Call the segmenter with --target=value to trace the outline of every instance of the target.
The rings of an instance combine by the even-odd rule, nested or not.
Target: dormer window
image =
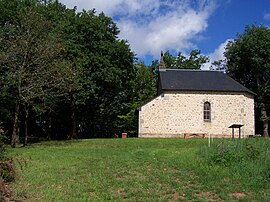
[[[211,122],[211,106],[209,102],[205,102],[204,105],[203,114],[205,123],[206,122]]]

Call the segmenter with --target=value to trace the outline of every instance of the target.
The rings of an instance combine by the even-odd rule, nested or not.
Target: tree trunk
[[[48,115],[48,127],[47,140],[51,140],[52,130],[52,119],[51,115],[52,117],[51,113],[51,109],[50,108]]]
[[[71,105],[72,113],[71,117],[72,123],[72,128],[70,140],[71,139],[77,138],[77,133],[75,132],[77,132],[76,128],[77,130],[76,125],[76,118],[75,109],[75,105],[73,101],[72,102],[72,107]]]
[[[24,146],[27,146],[28,138],[28,123],[29,109],[29,105],[27,104],[25,108],[25,117],[24,130],[25,128],[24,132],[25,136],[24,137]]]
[[[262,102],[261,107],[262,105],[261,110],[261,115],[262,115],[261,119],[263,123],[263,136],[265,137],[269,137],[268,128],[268,123],[269,117],[267,115],[266,108],[265,110],[265,106]]]
[[[15,113],[14,120],[13,131],[11,141],[11,145],[14,149],[16,146],[16,144],[18,140],[18,134],[19,118],[20,108],[20,104],[17,100]]]

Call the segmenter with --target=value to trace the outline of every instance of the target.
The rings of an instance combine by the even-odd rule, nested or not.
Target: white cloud
[[[208,55],[210,59],[210,62],[206,63],[202,69],[208,70],[210,67],[212,62],[225,59],[224,54],[226,46],[229,41],[233,41],[233,39],[227,39],[227,40],[219,45],[217,49],[213,50],[215,51],[209,54]]]
[[[213,61],[220,60],[225,58],[224,55],[225,50],[226,46],[229,41],[233,41],[233,39],[227,39],[225,42],[221,43],[217,49],[215,49],[213,53],[209,54],[211,60]]]
[[[192,40],[201,38],[200,36],[203,31],[205,31],[208,25],[207,21],[210,15],[214,8],[214,4],[210,3],[204,3],[210,1],[200,1],[200,4],[197,5],[197,11],[189,5],[185,3],[186,4],[176,5],[171,5],[165,13],[159,13],[152,17],[151,21],[143,23],[136,23],[133,18],[123,18],[118,21],[118,25],[121,31],[120,33],[120,37],[128,40],[133,50],[140,56],[149,53],[155,55],[155,56],[159,54],[161,49],[164,50],[172,49],[170,50],[182,51],[186,49],[196,48],[195,44],[192,43]]]
[[[270,13],[266,13],[265,15],[264,13],[264,19],[270,21]]]
[[[98,13],[103,12],[107,15],[111,16],[116,15],[122,15],[126,14],[130,15],[135,13],[139,11],[147,11],[147,9],[151,9],[154,7],[158,8],[159,6],[159,1],[153,0],[60,0],[61,2],[67,6],[67,7],[72,8],[77,5],[77,11],[82,11],[82,9],[89,10],[94,8],[96,9]]]
[[[127,39],[131,45],[131,49],[139,56],[143,56],[147,53],[157,56],[160,52],[160,50],[169,50],[182,51],[197,47],[192,41],[199,40],[206,29],[208,25],[208,19],[216,7],[215,0],[132,0],[61,0],[61,2],[72,8],[77,4],[79,12],[83,8],[87,10],[94,8],[99,12],[104,11],[104,13],[118,20],[116,22],[121,31],[119,37],[123,39]]]
[[[129,39],[131,46],[137,54],[142,55],[149,52],[155,55],[160,53],[160,49],[173,49],[178,51],[181,49],[187,49],[191,48],[195,46],[191,41],[203,31],[207,28],[206,17],[205,13],[197,13],[193,10],[189,10],[184,13],[172,12],[167,14],[163,16],[158,17],[149,23],[144,25],[142,25],[135,23],[131,20],[124,20],[119,22],[118,25],[121,31],[120,37]]]

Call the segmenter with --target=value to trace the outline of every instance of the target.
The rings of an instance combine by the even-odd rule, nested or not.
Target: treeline
[[[127,103],[131,102],[137,93],[134,89],[137,71],[134,65],[135,58],[126,41],[118,39],[119,30],[113,20],[102,13],[97,15],[94,10],[78,12],[74,9],[69,9],[57,1],[17,0],[1,0],[0,5],[0,48],[1,82],[0,105],[1,121],[8,136],[12,137],[12,145],[15,146],[19,136],[25,137],[25,145],[29,134],[50,139],[61,139],[81,137],[99,137],[110,136],[120,131],[121,120],[118,116],[122,114],[126,114],[129,109]]]

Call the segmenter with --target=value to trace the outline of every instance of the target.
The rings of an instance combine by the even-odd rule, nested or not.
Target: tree
[[[270,97],[270,33],[270,29],[266,27],[262,26],[257,26],[253,25],[251,26],[247,26],[243,34],[239,34],[235,40],[228,43],[224,55],[225,55],[228,69],[227,71],[229,75],[250,89],[257,94],[255,98],[256,103],[256,107],[259,111],[260,115],[260,119],[263,123],[263,134],[265,137],[269,137],[268,128],[269,123]]]
[[[93,137],[110,136],[119,130],[118,126],[122,120],[117,115],[126,113],[129,109],[128,103],[133,100],[133,83],[135,75],[134,54],[130,49],[127,41],[118,39],[119,30],[111,18],[104,15],[104,13],[96,14],[95,10],[76,12],[76,8],[70,10],[56,0],[1,0],[0,5],[0,83],[0,114],[5,126],[13,132],[12,144],[14,147],[20,129],[25,131],[25,140],[27,140],[27,125],[31,126],[28,131],[40,132],[49,138],[75,138],[79,132],[80,137]],[[9,118],[12,113],[14,118]],[[10,126],[12,122],[14,127]]]
[[[132,81],[133,85],[132,83],[133,94],[131,94],[132,100],[127,104],[129,109],[127,113],[123,115],[122,115],[117,116],[121,119],[121,124],[119,124],[119,129],[120,127],[121,131],[127,132],[131,135],[137,135],[137,118],[138,118],[136,114],[138,108],[150,100],[154,98],[157,94],[157,79],[158,73],[157,75],[158,67],[158,61],[153,61],[151,65],[150,66],[146,66],[143,62],[139,62],[139,63],[135,65],[136,71],[136,75]]]
[[[211,70],[226,71],[227,69],[226,65],[226,61],[224,60],[218,60],[213,62],[212,62],[210,67],[210,71]]]
[[[79,69],[79,74],[76,80],[79,88],[71,92],[68,99],[63,102],[60,108],[54,110],[60,113],[54,113],[53,119],[59,121],[59,125],[65,125],[72,126],[68,136],[71,138],[76,137],[78,132],[78,136],[85,137],[100,137],[111,136],[119,130],[118,127],[120,120],[117,116],[127,110],[127,104],[132,98],[132,82],[135,75],[135,68],[133,64],[134,60],[134,54],[130,49],[126,41],[118,39],[119,30],[111,18],[104,15],[104,13],[96,14],[95,10],[76,12],[73,10],[67,10],[64,16],[68,19],[63,23],[65,51],[65,58]],[[65,117],[71,117],[68,119],[63,119],[62,114],[65,113]]]
[[[43,100],[49,97],[61,96],[68,92],[72,87],[73,83],[74,72],[69,62],[62,57],[64,49],[60,34],[57,30],[57,27],[52,26],[53,24],[45,15],[45,6],[37,1],[29,1],[25,0],[18,3],[18,1],[13,1],[16,6],[11,9],[14,13],[16,17],[12,21],[8,18],[3,18],[1,22],[0,33],[0,45],[1,49],[0,60],[0,68],[5,80],[4,82],[7,88],[7,91],[11,94],[15,101],[14,123],[11,143],[14,148],[18,137],[18,132],[20,120],[20,112],[24,111],[25,144],[27,144],[27,129],[29,112],[29,108],[33,106],[37,100]]]
[[[192,50],[189,55],[189,57],[185,57],[180,51],[177,56],[175,56],[171,55],[169,51],[165,52],[164,57],[165,58],[163,58],[166,65],[166,68],[171,69],[200,69],[205,62],[206,64],[209,60],[210,59],[206,56],[202,55],[200,50]]]

